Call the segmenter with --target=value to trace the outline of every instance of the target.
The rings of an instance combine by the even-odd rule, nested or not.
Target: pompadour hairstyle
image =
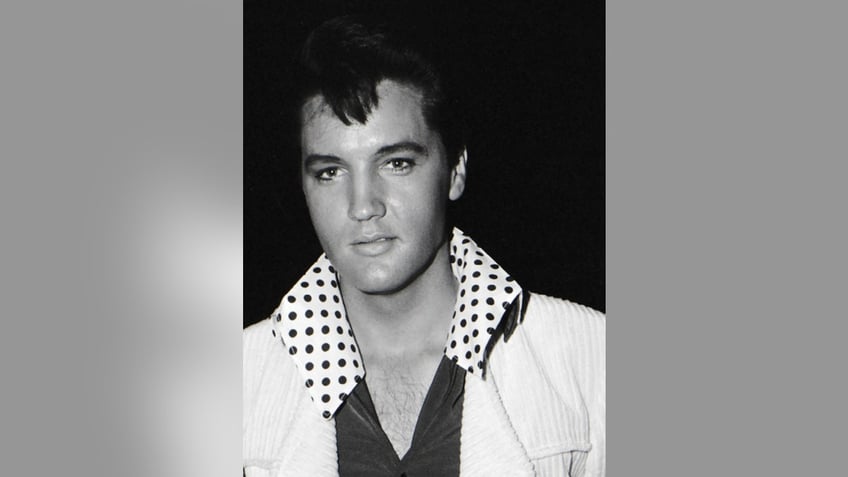
[[[429,127],[440,134],[451,167],[455,165],[465,145],[465,124],[451,69],[439,51],[438,42],[427,28],[413,25],[409,21],[393,22],[381,19],[355,16],[345,16],[326,21],[311,32],[304,45],[299,59],[298,84],[298,110],[311,97],[320,95],[344,124],[349,125],[354,121],[364,124],[372,110],[378,105],[377,85],[383,80],[392,80],[418,89],[422,94],[423,115]]]

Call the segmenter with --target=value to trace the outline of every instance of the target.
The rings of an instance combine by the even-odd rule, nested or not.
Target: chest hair
[[[437,366],[414,365],[397,363],[382,363],[369,369],[367,377],[368,386],[381,426],[398,456],[402,458],[410,448],[417,420]]]

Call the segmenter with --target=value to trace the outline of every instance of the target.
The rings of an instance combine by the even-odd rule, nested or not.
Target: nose
[[[351,190],[351,197],[349,203],[348,216],[353,220],[364,221],[385,216],[386,210],[379,184],[372,180],[362,179],[352,181]]]

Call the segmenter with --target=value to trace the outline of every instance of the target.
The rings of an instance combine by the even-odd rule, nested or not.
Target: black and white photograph
[[[270,5],[247,2],[244,9],[244,209],[243,473],[247,476],[345,476],[450,475],[604,476],[606,460],[604,4],[507,3],[301,2]]]
[[[2,258],[2,475],[321,477],[396,476],[839,476],[844,465],[844,335],[846,152],[848,121],[845,8],[842,2],[623,2],[348,0],[97,2],[0,2]]]

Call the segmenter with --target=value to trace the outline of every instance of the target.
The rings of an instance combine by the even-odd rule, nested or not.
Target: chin
[[[393,271],[381,268],[374,270],[361,270],[355,277],[352,284],[357,289],[364,293],[377,295],[390,294],[403,288],[405,281],[400,279]]]

